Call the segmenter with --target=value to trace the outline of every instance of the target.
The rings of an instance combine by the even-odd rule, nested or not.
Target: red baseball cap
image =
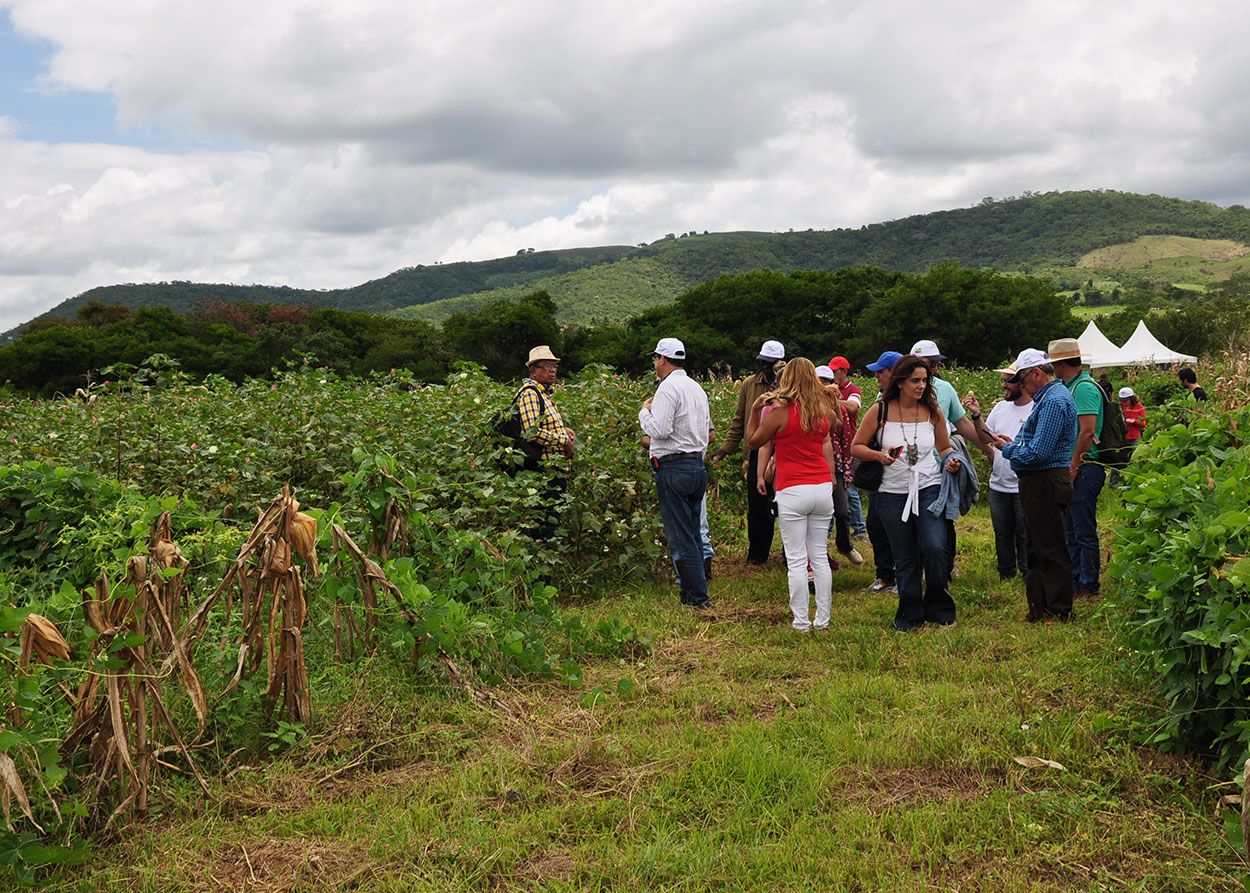
[[[848,371],[851,367],[849,362],[844,356],[836,356],[829,360],[827,365],[833,370],[843,369]]]

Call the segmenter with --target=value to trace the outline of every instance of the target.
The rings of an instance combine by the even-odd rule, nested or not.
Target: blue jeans
[[[995,540],[997,565],[1000,576],[1004,580],[1013,577],[1018,573],[1022,576],[1028,576],[1027,545],[1023,513],[1018,493],[1003,492],[990,488],[988,499]]]
[[[1074,588],[1084,588],[1098,593],[1100,587],[1099,576],[1101,558],[1098,537],[1096,511],[1098,498],[1104,486],[1106,477],[1105,467],[1088,463],[1080,466],[1073,482],[1072,498],[1065,515],[1065,530],[1072,567]]]
[[[920,628],[926,621],[948,626],[956,621],[956,608],[948,589],[949,572],[948,527],[946,520],[932,515],[924,508],[936,500],[941,487],[934,485],[919,490],[920,513],[902,521],[901,514],[908,495],[878,492],[872,498],[871,513],[879,516],[888,538],[894,561],[899,594],[899,602],[893,626],[897,630],[905,631]]]
[[[853,537],[866,534],[866,527],[859,489],[849,482],[850,478],[848,473],[847,482],[847,496],[850,514],[849,521]]]
[[[714,557],[715,553],[711,542],[707,515],[706,492],[700,506],[700,524],[699,529],[702,551],[702,559],[706,560]],[[675,572],[677,572],[677,566],[680,556],[679,552],[673,552],[670,547]]]
[[[680,457],[655,467],[655,480],[660,510],[670,551],[673,556],[679,579],[682,604],[697,607],[708,603],[707,588],[702,557],[702,544],[700,534],[700,506],[705,497],[707,481],[706,467],[701,457]]]

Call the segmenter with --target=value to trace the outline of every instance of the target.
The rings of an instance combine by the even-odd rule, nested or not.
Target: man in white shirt
[[[661,382],[654,396],[645,401],[639,413],[640,426],[650,438],[649,451],[654,472],[659,505],[670,550],[675,557],[683,604],[699,610],[709,607],[699,528],[701,505],[706,492],[707,474],[704,459],[708,443],[710,412],[707,396],[699,385],[687,376],[684,368],[686,353],[683,343],[675,338],[659,339],[653,354],[654,369]]]
[[[1009,461],[993,447],[990,435],[1005,435],[1014,442],[1033,408],[1033,399],[1016,376],[1016,368],[1014,363],[1007,367],[995,370],[1004,376],[1003,389],[1005,399],[997,403],[983,422],[979,402],[973,393],[968,394],[962,401],[975,425],[980,446],[992,463],[992,471],[989,482],[989,503],[994,531],[998,569],[1002,580],[1008,580],[1018,573],[1023,577],[1027,576],[1027,542],[1020,499],[1018,478]]]

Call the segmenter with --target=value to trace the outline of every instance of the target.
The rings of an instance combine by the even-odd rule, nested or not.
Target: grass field
[[[612,890],[1239,890],[1244,867],[1214,813],[1222,779],[1205,778],[1201,764],[1143,747],[1155,707],[1126,674],[1127,658],[1095,604],[1079,602],[1076,624],[1026,625],[1022,583],[997,580],[987,511],[982,503],[959,523],[958,626],[903,635],[888,631],[894,597],[861,594],[872,564],[837,572],[831,635],[801,635],[790,631],[779,539],[770,566],[749,569],[734,555],[717,558],[710,616],[679,608],[676,588],[663,585],[577,600],[588,619],[614,615],[655,633],[654,649],[636,660],[589,663],[583,689],[527,682],[492,690],[477,704],[458,690],[419,688],[388,658],[360,667],[357,689],[324,694],[313,736],[264,769],[239,764],[212,783],[218,798],[205,804],[188,789],[151,823],[96,851],[90,870],[68,869],[48,885],[55,890],[203,891],[547,889]],[[1019,756],[1057,761],[1064,769],[1021,766]]]

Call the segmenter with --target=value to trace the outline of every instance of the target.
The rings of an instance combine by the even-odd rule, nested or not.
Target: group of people
[[[783,344],[769,339],[759,349],[759,370],[741,382],[737,412],[722,446],[708,454],[713,432],[708,399],[701,386],[685,373],[686,350],[679,338],[661,338],[651,355],[659,387],[637,413],[653,470],[658,503],[684,606],[707,609],[711,558],[706,516],[707,460],[720,461],[744,444],[743,472],[747,483],[747,563],[767,562],[775,527],[780,527],[794,630],[827,629],[832,606],[832,571],[838,566],[827,550],[831,531],[839,553],[854,565],[864,562],[852,538],[865,533],[872,545],[877,577],[866,591],[896,591],[899,600],[892,628],[901,631],[956,623],[956,607],[949,591],[956,549],[954,520],[976,500],[980,486],[968,449],[983,449],[992,464],[988,496],[1001,578],[1025,576],[1029,622],[1071,620],[1074,598],[1097,596],[1101,584],[1096,502],[1107,478],[1097,450],[1111,400],[1084,368],[1077,339],[1052,340],[1046,351],[1028,348],[1000,372],[1004,396],[986,416],[974,393],[962,399],[939,374],[944,357],[931,339],[918,341],[908,354],[888,350],[866,368],[876,376],[879,398],[863,411],[861,390],[849,379],[850,362],[840,356],[819,367],[803,356],[786,361]],[[530,374],[518,394],[522,417],[556,468],[552,486],[562,493],[575,438],[550,399],[558,358],[544,345],[530,353]],[[1146,426],[1145,410],[1130,387],[1118,393],[1132,442]],[[855,483],[856,465],[880,465],[864,517]]]

